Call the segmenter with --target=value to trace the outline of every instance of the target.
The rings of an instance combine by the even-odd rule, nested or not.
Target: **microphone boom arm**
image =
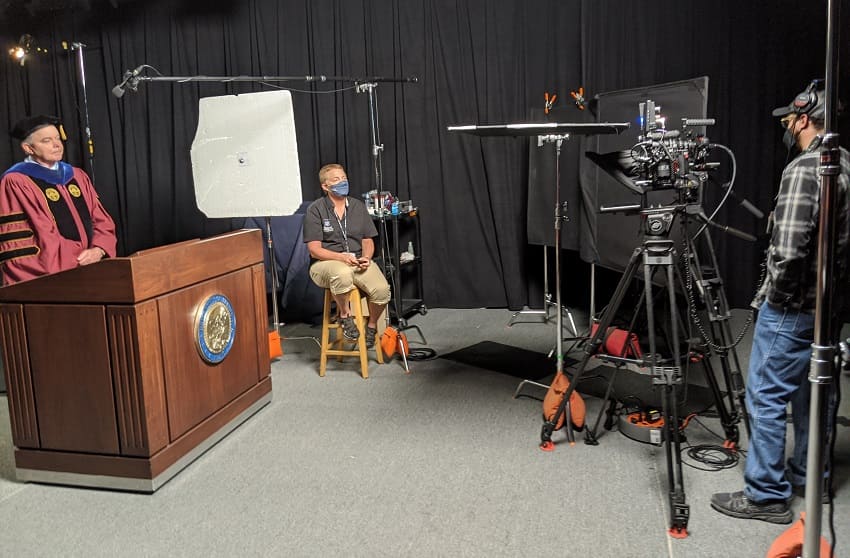
[[[393,77],[370,76],[364,77],[314,75],[290,76],[213,76],[199,75],[189,76],[139,75],[144,68],[157,69],[145,64],[133,70],[128,70],[124,73],[122,81],[113,88],[112,92],[117,97],[121,98],[128,88],[133,91],[137,90],[139,82],[152,82],[156,81],[180,83],[207,82],[221,83],[244,82],[284,82],[288,81],[311,82],[349,82],[357,84],[362,83],[418,83],[419,79],[417,76]]]

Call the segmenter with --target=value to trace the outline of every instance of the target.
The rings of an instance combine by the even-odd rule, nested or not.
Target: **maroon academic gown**
[[[20,172],[7,172],[0,180],[0,273],[5,286],[79,266],[77,258],[83,250],[96,247],[103,249],[108,257],[115,257],[117,241],[114,222],[101,204],[89,178],[82,169],[73,167],[72,177],[64,184],[50,184],[50,187],[39,186],[33,178]],[[82,200],[90,213],[90,226],[81,216],[78,207]]]

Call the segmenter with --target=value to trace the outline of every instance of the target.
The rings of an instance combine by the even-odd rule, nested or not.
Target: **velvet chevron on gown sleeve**
[[[52,188],[42,189],[31,176],[18,172],[8,172],[0,181],[0,263],[4,286],[76,267],[79,254],[85,249],[95,247],[101,248],[110,257],[116,256],[115,224],[100,202],[88,176],[80,169],[75,168],[72,179],[66,184],[57,184]],[[62,234],[50,204],[51,200],[54,204],[64,202],[80,240],[68,238]],[[91,223],[85,223],[76,206],[75,198],[82,198],[90,215]]]

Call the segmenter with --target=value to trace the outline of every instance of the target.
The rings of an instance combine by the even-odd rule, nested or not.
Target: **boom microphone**
[[[124,73],[122,82],[116,85],[112,90],[112,94],[117,98],[121,98],[125,93],[128,86],[131,90],[136,91],[138,80],[135,79],[145,67],[146,65],[143,64],[133,70],[128,70]]]
[[[683,118],[683,126],[708,126],[715,125],[716,121],[712,118],[699,119],[691,118]]]

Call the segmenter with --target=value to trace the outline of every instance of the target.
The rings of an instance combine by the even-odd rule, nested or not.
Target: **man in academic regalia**
[[[0,177],[0,275],[3,285],[9,285],[41,276],[97,262],[106,257],[114,257],[117,243],[114,222],[101,203],[86,172],[62,161],[64,148],[60,122],[54,117],[41,115],[23,119],[14,126],[10,135],[19,140],[26,159],[12,166]]]

